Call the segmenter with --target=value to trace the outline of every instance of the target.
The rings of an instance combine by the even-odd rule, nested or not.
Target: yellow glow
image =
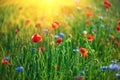
[[[55,1],[53,0],[44,0],[49,3],[53,3]]]
[[[42,21],[52,22],[56,20],[59,20],[59,18],[65,16],[63,15],[67,15],[72,14],[72,8],[75,8],[75,4],[74,0],[30,0],[28,1],[26,0],[19,3],[20,6],[24,5],[23,6],[23,8],[22,13],[26,16],[31,16],[31,18],[35,18],[36,17],[40,19],[40,18],[44,19]]]
[[[68,16],[71,15],[76,8],[77,6],[82,7],[88,6],[87,5],[88,2],[89,4],[88,0],[77,0],[80,2],[77,4],[76,5],[75,0],[1,0],[1,2],[2,4],[0,5],[13,5],[11,6],[16,5],[19,7],[22,7],[22,10],[18,12],[17,16],[16,14],[18,20],[19,19],[30,19],[34,21],[34,22],[39,21],[47,22],[50,23],[54,21],[58,21],[63,19],[64,16]]]

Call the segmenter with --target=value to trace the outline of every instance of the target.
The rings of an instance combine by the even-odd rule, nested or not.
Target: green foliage
[[[43,27],[39,29],[35,27],[34,21],[31,25],[27,26],[23,24],[25,24],[25,19],[21,22],[19,24],[15,23],[14,25],[14,21],[16,21],[14,17],[17,13],[18,9],[17,10],[18,6],[0,7],[0,59],[1,61],[4,57],[9,56],[11,65],[5,65],[1,63],[0,66],[0,80],[73,80],[75,75],[76,76],[83,76],[85,80],[117,80],[115,74],[120,72],[118,71],[101,71],[100,67],[105,65],[109,65],[112,61],[120,61],[120,44],[117,46],[114,45],[114,41],[120,41],[119,31],[118,33],[116,29],[117,24],[117,20],[120,19],[120,5],[118,5],[119,1],[120,0],[110,0],[111,4],[112,2],[112,7],[108,11],[104,8],[103,4],[103,0],[94,0],[90,3],[94,5],[90,5],[95,9],[89,10],[94,13],[94,14],[93,18],[89,18],[85,16],[85,12],[84,8],[80,11],[75,8],[73,8],[74,10],[74,14],[73,12],[71,17],[65,16],[64,15],[63,20],[61,20],[61,24],[59,28],[54,30],[50,28],[47,28],[49,32],[45,34],[43,31],[45,28]],[[88,49],[88,58],[83,57],[79,52],[74,53],[72,49],[81,49],[79,48],[84,47]],[[41,37],[43,38],[42,42],[36,43],[31,42],[31,38],[34,33],[38,33],[43,36]],[[63,42],[60,44],[55,44],[56,39],[54,39],[54,35],[58,34],[61,32],[65,33],[65,37],[63,38]],[[85,30],[90,34],[91,34],[95,37],[94,41],[90,42],[88,42],[86,37],[84,36],[83,35],[83,31]],[[16,72],[15,68],[20,66],[24,66],[24,70],[21,72]],[[92,25],[87,25],[85,22],[88,18],[92,21]],[[37,49],[40,47],[44,47],[46,51],[42,52]],[[110,35],[114,35],[115,36],[115,40],[110,40]],[[81,71],[81,70],[85,71],[85,75],[81,75],[79,71]],[[20,29],[20,33],[19,31],[16,35],[15,30],[16,29]],[[103,18],[102,20],[98,19],[98,16],[102,16]],[[109,45],[105,45],[107,40],[109,41]],[[116,10],[118,14],[114,14],[114,10]],[[93,30],[97,30],[96,34]],[[35,48],[34,52],[31,48]],[[104,24],[104,27],[100,26]],[[65,27],[68,26],[68,28]]]

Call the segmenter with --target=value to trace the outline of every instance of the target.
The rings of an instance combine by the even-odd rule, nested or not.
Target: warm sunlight
[[[78,6],[79,7],[81,8],[86,6],[89,2],[90,1],[84,0],[15,0],[17,1],[13,0],[9,1],[9,0],[5,2],[4,0],[3,2],[1,1],[3,6],[8,5],[12,5],[12,6],[14,5],[20,8],[22,8],[22,9],[17,15],[17,17],[19,13],[21,19],[21,16],[23,17],[22,18],[27,19],[37,20],[44,21],[50,23],[57,19],[58,20],[62,18],[63,16],[67,16],[71,15],[74,11],[72,10],[76,10]],[[23,16],[21,15],[25,15]]]

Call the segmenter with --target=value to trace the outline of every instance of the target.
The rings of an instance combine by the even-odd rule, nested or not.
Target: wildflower
[[[86,73],[84,71],[80,71],[80,74],[83,75]]]
[[[118,40],[117,42],[116,40],[114,43],[115,46],[118,46],[119,44]]]
[[[38,34],[35,33],[32,37],[32,42],[38,42],[42,41],[42,37]]]
[[[105,0],[104,3],[104,7],[105,5],[106,9],[109,9],[111,7],[111,3],[109,1]]]
[[[86,24],[90,25],[91,24],[91,20],[86,20]]]
[[[88,50],[85,48],[80,48],[79,52],[85,57],[88,57]]]
[[[53,23],[52,24],[52,28],[56,29],[56,27],[57,29],[60,24],[59,22],[55,22]]]
[[[108,66],[103,66],[102,65],[101,70],[108,70]]]
[[[84,35],[87,35],[87,31],[85,29],[83,32]]]
[[[73,52],[79,52],[79,49],[73,49]]]
[[[4,59],[8,61],[10,60],[10,57],[5,57]]]
[[[110,35],[110,39],[113,40],[116,38],[112,35]]]
[[[30,19],[26,20],[25,24],[27,27],[30,23],[30,20],[28,20]]]
[[[93,36],[89,34],[87,35],[88,41],[93,41],[94,40],[94,36]]]
[[[83,80],[83,77],[81,76],[75,76],[74,79],[77,80]]]
[[[116,73],[116,77],[119,78],[120,78],[120,74],[118,73]]]
[[[48,33],[48,31],[50,30],[46,29],[45,28],[44,33]]]
[[[65,37],[64,33],[59,33],[60,37],[64,38]]]
[[[41,25],[41,23],[39,21],[35,26],[37,27],[35,28],[39,28]]]
[[[117,62],[111,62],[113,63],[109,65],[108,68],[110,70],[119,70],[120,68],[120,67]]]
[[[120,26],[116,26],[118,27],[116,28],[119,33],[120,31]]]
[[[39,51],[44,52],[45,50],[45,48],[44,47],[41,47],[40,46]]]
[[[21,72],[25,69],[22,67],[17,67],[15,70],[19,72]]]
[[[15,29],[15,30],[16,35],[19,31],[19,29]]]
[[[92,12],[88,12],[87,11],[86,16],[91,17],[93,17],[93,13]]]
[[[103,17],[102,16],[98,16],[98,19],[103,20]]]
[[[117,23],[120,25],[120,18]]]
[[[59,38],[56,40],[56,44],[60,44],[62,42],[62,38]]]
[[[61,36],[55,35],[54,38],[57,39]]]
[[[2,59],[2,64],[12,65],[10,63],[10,61],[9,63],[6,59]]]
[[[36,49],[37,48],[35,48],[30,49],[32,50],[33,53]]]

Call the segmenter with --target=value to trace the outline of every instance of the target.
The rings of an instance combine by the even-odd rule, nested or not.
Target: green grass
[[[11,65],[5,65],[1,63],[0,64],[0,80],[74,80],[75,75],[76,76],[83,76],[85,80],[118,80],[120,79],[116,78],[115,74],[120,72],[119,70],[117,71],[101,71],[100,67],[103,66],[111,64],[111,61],[118,61],[118,65],[120,62],[120,44],[117,46],[114,45],[114,41],[116,41],[120,42],[120,34],[116,29],[118,19],[120,19],[120,8],[119,10],[120,4],[119,6],[120,1],[118,0],[112,1],[114,0],[108,0],[110,1],[112,5],[110,9],[111,10],[106,11],[103,5],[103,0],[91,0],[90,6],[91,4],[92,8],[92,9],[87,11],[90,11],[94,13],[94,16],[91,18],[85,16],[86,10],[84,7],[80,12],[76,8],[72,8],[73,12],[70,16],[65,15],[60,16],[58,19],[61,23],[61,24],[58,29],[51,29],[51,27],[46,28],[42,27],[38,29],[35,26],[36,23],[32,20],[31,26],[27,26],[26,27],[25,22],[27,18],[25,15],[25,18],[20,15],[18,15],[19,11],[17,5],[11,6],[0,6],[0,59],[1,61],[4,57],[9,56]],[[64,39],[63,37],[63,41],[60,45],[55,44],[56,39],[54,39],[54,35],[58,34],[62,31],[65,35]],[[88,51],[88,59],[83,56],[78,52],[74,53],[72,49],[81,49],[79,48],[84,47],[89,50]],[[31,42],[31,38],[34,33],[38,33],[43,36],[41,37],[43,38],[42,42],[36,43]],[[83,36],[83,31],[86,30],[89,34],[94,35],[95,38],[94,41],[90,42],[87,41],[86,37]],[[24,70],[21,72],[17,72],[15,69],[20,66],[24,66]],[[88,20],[88,19],[92,21],[92,25],[86,25],[85,21]],[[37,49],[40,47],[44,47],[46,51],[42,52],[41,52]],[[44,28],[49,30],[48,35],[43,32]],[[111,40],[109,36],[111,35],[115,35],[115,40]],[[20,32],[16,35],[15,30],[15,29],[19,28]],[[97,16],[103,16],[103,20],[99,20]],[[84,75],[80,74],[80,71],[85,71]],[[109,45],[105,45],[107,40],[109,41]],[[19,18],[22,18],[22,20],[19,24]],[[36,48],[34,52],[32,52],[32,48]],[[98,31],[95,33],[93,32],[94,29]],[[117,12],[117,14],[114,14],[115,9]],[[54,67],[56,66],[60,67],[57,69]],[[105,26],[101,28],[101,24]],[[119,55],[117,56],[114,55]]]

